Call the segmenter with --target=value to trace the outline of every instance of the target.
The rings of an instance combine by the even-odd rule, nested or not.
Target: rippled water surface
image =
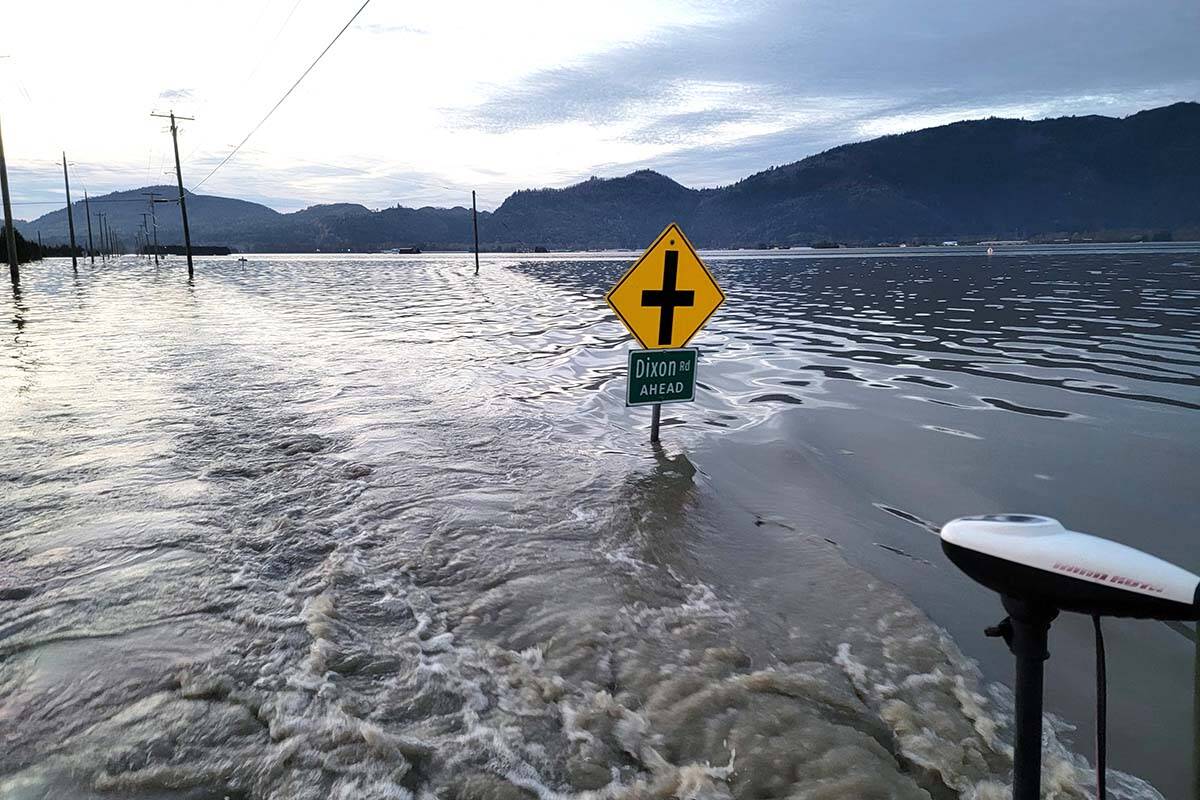
[[[601,299],[629,258],[488,257],[478,279],[465,257],[257,257],[247,264],[202,258],[189,285],[178,262],[72,268],[61,260],[25,266],[21,292],[4,296],[0,379],[0,797],[187,798],[682,798],[1003,797],[1011,766],[1007,650],[980,632],[1004,616],[997,601],[952,570],[929,530],[959,514],[1013,510],[1052,514],[1071,526],[1130,542],[1198,571],[1196,482],[1200,436],[1200,253],[1174,249],[829,258],[713,255],[709,263],[730,298],[702,335],[698,402],[665,408],[662,449],[647,444],[649,410],[623,407],[626,335]],[[1180,796],[1188,786],[1190,643],[1161,624],[1110,623],[1110,778],[1122,797]],[[1090,796],[1091,623],[1064,617],[1052,631],[1046,781],[1052,797]]]

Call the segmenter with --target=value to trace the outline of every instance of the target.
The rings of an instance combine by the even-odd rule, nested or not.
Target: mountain
[[[586,238],[586,247],[635,247],[647,245],[673,220],[684,224],[692,218],[701,198],[711,192],[687,188],[660,174],[649,170],[642,170],[620,178],[606,179],[593,178],[565,189],[518,190],[503,202],[488,225],[481,224],[481,238],[486,231],[488,240],[504,241],[508,238],[554,248],[580,247],[579,238]]]
[[[803,160],[757,173],[729,186],[697,191],[649,169],[610,179],[593,178],[568,188],[516,191],[495,212],[478,214],[480,241],[485,248],[639,248],[650,242],[670,220],[681,223],[698,246],[804,245],[820,241],[869,244],[885,241],[1083,236],[1200,238],[1200,103],[1179,103],[1118,119],[1095,115],[1031,121],[995,118],[963,122],[836,147]],[[320,205],[286,215],[243,200],[189,194],[187,200],[193,242],[260,251],[377,250],[413,245],[428,249],[463,249],[473,241],[470,209],[396,206],[378,211],[347,203]],[[170,199],[178,193],[169,186],[92,198],[92,212],[107,212],[110,224],[129,241],[147,207],[142,192],[155,191]],[[18,226],[27,237],[41,233],[48,243],[66,240],[65,209]],[[182,240],[176,203],[157,205],[160,243]],[[84,241],[82,202],[75,203],[77,236]]]
[[[178,205],[178,190],[176,186],[160,185],[113,193],[84,200],[73,196],[72,210],[78,247],[87,248],[87,207],[91,211],[94,243],[99,247],[101,215],[112,232],[128,247],[132,246],[135,234],[143,222],[143,213],[151,214],[149,192],[158,196],[154,208],[160,245],[182,243],[182,225]],[[285,215],[258,203],[228,198],[189,193],[186,198],[191,237],[194,244],[224,244],[235,238],[253,237],[254,232],[275,227]],[[27,223],[17,222],[18,230],[34,240],[40,230],[45,242],[62,244],[68,240],[68,218],[65,206]]]
[[[297,219],[325,221],[324,220],[336,219],[347,216],[360,216],[372,213],[370,209],[359,204],[345,203],[336,203],[332,204],[315,205],[294,213],[293,217]]]
[[[1127,229],[1200,232],[1200,103],[1181,103],[1120,119],[1092,116],[1031,121],[996,119],[965,122],[838,147],[798,162],[754,175],[705,198],[692,225],[724,242],[800,242],[815,238],[858,241],[995,236],[1018,238],[1058,232],[1094,232]]]

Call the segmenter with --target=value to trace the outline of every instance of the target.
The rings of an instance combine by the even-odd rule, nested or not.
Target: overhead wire
[[[239,96],[244,96],[249,84],[287,26],[302,0],[296,0],[283,22],[276,32],[269,45],[263,51],[255,65],[250,72],[239,78],[231,75],[231,81],[222,88],[222,93],[234,89],[233,80],[240,90]],[[183,158],[182,162],[189,166],[196,153],[205,145],[201,139],[195,143]],[[271,0],[267,1],[260,9],[259,13],[255,20],[247,29],[252,31],[257,28],[262,20],[266,10],[271,4]],[[211,93],[205,92],[197,111],[201,111],[206,108],[210,100]]]
[[[192,186],[192,191],[197,190],[230,161],[277,111],[353,24],[372,0],[365,0],[362,4],[312,62],[264,116],[229,153],[208,172],[203,179]],[[464,187],[447,185],[430,181],[407,177],[394,179],[400,182],[421,188],[458,193],[467,191]],[[273,38],[268,50],[283,33],[303,0],[295,0]],[[93,204],[102,205],[112,203],[139,203],[144,201],[129,199],[93,199]],[[152,148],[148,154],[147,167],[147,180],[153,183],[152,166],[156,148]],[[19,201],[13,205],[56,205],[59,201]],[[23,82],[19,80],[22,95],[29,104],[34,104]],[[266,7],[270,5],[269,1],[259,9],[258,21],[264,15]],[[265,55],[251,71],[251,77],[255,74],[263,62]],[[167,153],[163,150],[160,168],[165,168]],[[320,162],[294,159],[319,166],[331,166]],[[513,233],[502,220],[498,220],[508,232]]]
[[[316,58],[267,113],[234,148],[224,159],[220,162],[200,181],[191,188],[193,192],[201,186],[234,157],[237,153],[246,143],[270,118],[317,65],[369,4],[372,0],[365,0],[359,8]]]
[[[132,203],[138,203],[145,204],[146,200],[124,199],[100,199],[92,198],[90,201],[92,205],[105,204]],[[19,206],[44,205],[63,205],[63,200],[55,200],[53,201],[14,201],[10,205]],[[86,189],[88,188],[84,180],[78,179],[81,188]],[[78,205],[81,201],[75,200],[72,205]],[[169,202],[177,202],[177,200],[173,200]]]
[[[20,93],[31,110],[30,118],[43,140],[55,143],[58,150],[64,152],[68,149],[62,140],[57,129],[51,130],[46,128],[39,104],[23,81],[19,64],[14,59],[12,66]],[[86,162],[80,162],[71,157],[68,164],[72,169],[72,181],[76,181],[84,191],[90,191],[86,175],[87,171]],[[64,200],[54,200],[38,201],[28,200],[11,202],[12,206],[51,206],[60,205],[65,207]],[[25,162],[57,170],[62,166],[60,159],[36,159],[24,159]],[[143,201],[122,199],[100,200],[91,199],[91,205],[137,202]],[[76,207],[82,204],[81,200],[75,199],[71,206]],[[153,151],[148,157],[152,158]]]
[[[328,44],[267,113],[225,157],[219,162],[198,182],[191,187],[191,191],[196,191],[240,152],[247,142],[262,127],[303,81],[362,13],[371,1],[366,0],[362,4]],[[456,193],[468,191],[461,186],[453,186],[412,178],[396,178],[397,181],[427,189],[447,191]],[[267,48],[268,52],[285,30],[303,0],[296,0],[291,7]],[[319,166],[332,166],[326,163],[309,160],[293,156],[292,160]],[[249,74],[247,80],[256,73],[265,59],[264,54]],[[191,151],[185,161],[189,161],[199,148],[199,143]],[[260,10],[259,20],[264,12]]]
[[[257,62],[245,79],[247,82],[252,79],[264,62],[267,57],[271,52],[275,44],[287,26],[295,12],[303,0],[296,0],[280,27],[277,30],[273,38],[264,49]]]

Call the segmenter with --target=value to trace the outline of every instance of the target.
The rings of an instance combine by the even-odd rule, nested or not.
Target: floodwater
[[[443,798],[450,800],[681,798],[1004,798],[1011,768],[1009,654],[981,631],[1004,616],[996,599],[954,571],[930,530],[953,516],[1006,510],[1044,513],[1200,570],[1196,484],[1200,435],[1200,251],[1180,246],[1138,249],[787,256],[713,254],[708,261],[730,299],[693,344],[701,350],[697,402],[665,407],[662,448],[648,445],[649,410],[623,407],[626,335],[601,299],[628,257],[486,257],[479,278],[464,256],[200,258],[192,284],[177,260],[79,268],[61,260],[25,266],[21,292],[3,295],[0,366],[0,798]],[[1108,622],[1111,796],[1182,797],[1189,782],[1191,642],[1157,622]],[[1089,621],[1064,616],[1051,631],[1045,780],[1050,798],[1091,797],[1092,646]]]

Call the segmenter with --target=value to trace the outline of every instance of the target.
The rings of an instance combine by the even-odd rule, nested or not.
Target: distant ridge
[[[963,122],[841,146],[793,163],[775,167],[719,189],[691,189],[649,169],[610,179],[593,178],[567,188],[522,190],[511,194],[494,213],[480,213],[480,242],[489,249],[577,249],[642,247],[671,220],[680,222],[700,247],[801,246],[821,242],[860,244],[951,239],[1102,238],[1200,239],[1200,103],[1185,102],[1145,111],[1121,119],[1099,116],[1068,117],[1035,121],[994,118]],[[319,205],[285,215],[256,203],[205,195],[188,195],[193,241],[251,251],[376,250],[415,245],[425,250],[467,248],[471,240],[470,210],[465,208],[396,207],[375,211],[350,203]],[[113,227],[130,239],[146,208],[137,189],[92,199],[94,211],[104,209]],[[66,240],[66,213],[62,208],[18,227],[28,237],[54,242]],[[175,243],[182,238],[174,205],[160,205],[159,241]],[[153,187],[169,199],[178,192],[170,187]]]

